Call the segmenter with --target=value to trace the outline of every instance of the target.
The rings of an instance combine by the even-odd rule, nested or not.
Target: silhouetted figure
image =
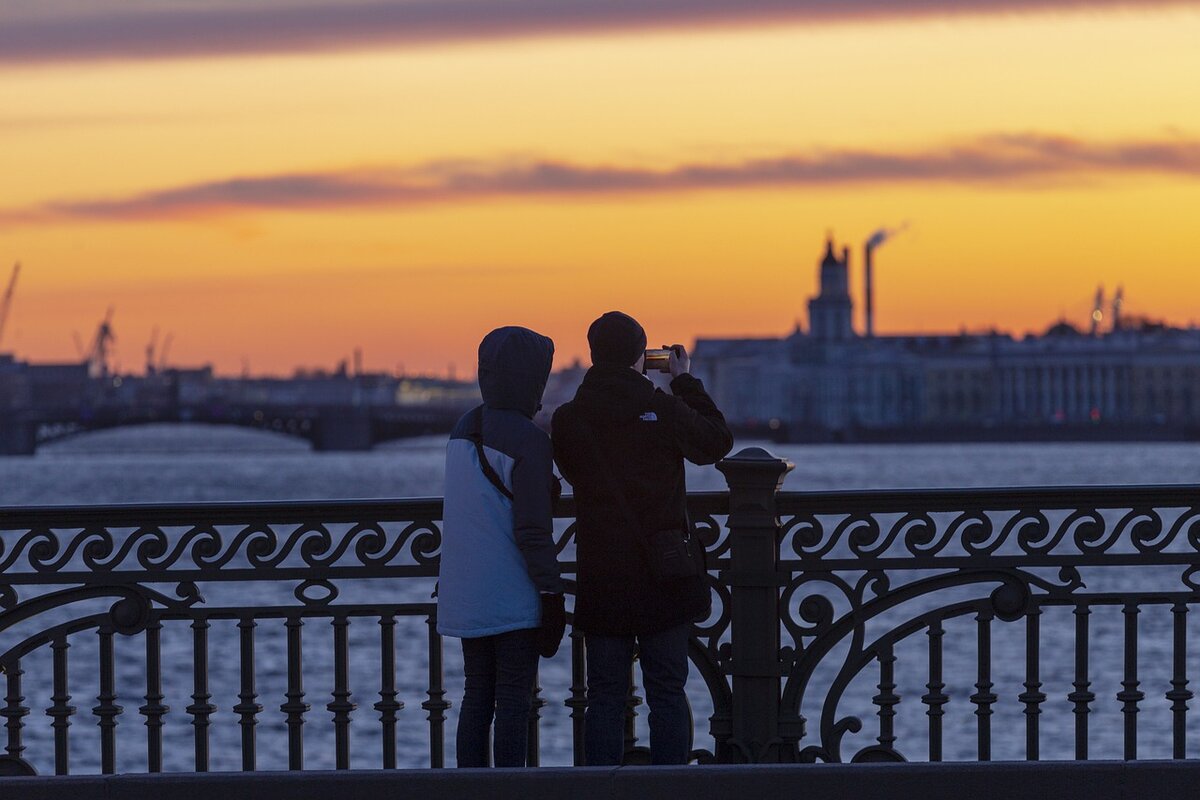
[[[651,758],[654,764],[682,764],[688,760],[689,717],[684,689],[688,670],[687,647],[691,622],[708,614],[712,600],[701,568],[693,564],[692,576],[664,577],[655,537],[686,537],[690,529],[687,517],[684,458],[698,464],[712,464],[729,452],[734,441],[724,419],[698,380],[689,374],[690,358],[678,344],[669,356],[672,395],[659,390],[641,374],[646,338],[643,329],[631,316],[611,311],[594,322],[587,333],[593,362],[573,400],[560,407],[551,419],[555,459],[574,490],[577,506],[577,547],[578,581],[574,625],[585,634],[587,661],[586,758],[589,765],[619,765],[624,749],[624,715],[635,648],[639,654],[649,708]]]

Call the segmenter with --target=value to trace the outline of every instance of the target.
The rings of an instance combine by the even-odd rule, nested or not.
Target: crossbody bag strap
[[[482,416],[483,406],[473,409],[471,422],[467,432],[467,438],[472,441],[475,447],[482,472],[492,484],[503,496],[512,501],[514,496],[490,463],[485,453],[482,436]]]

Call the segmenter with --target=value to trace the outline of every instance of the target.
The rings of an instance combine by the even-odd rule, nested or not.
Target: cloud
[[[577,198],[758,189],[942,183],[964,185],[1046,186],[1050,182],[1081,177],[1145,174],[1200,178],[1200,140],[1180,138],[1092,143],[1070,137],[1023,133],[991,135],[948,145],[912,151],[832,150],[730,161],[687,163],[662,169],[569,163],[557,160],[436,161],[414,166],[243,177],[187,185],[116,198],[53,201],[37,207],[0,210],[0,225],[10,226],[76,220],[141,220],[174,219],[243,212],[397,207],[532,198]]]
[[[24,0],[0,0],[0,13],[8,18],[0,29],[0,65],[105,59],[144,59],[348,49],[381,46],[407,46],[503,38],[604,33],[613,31],[912,18],[962,15],[1184,6],[1199,7],[1197,0],[861,0],[559,0],[417,0],[279,1],[133,4],[111,0],[57,0],[40,12]]]

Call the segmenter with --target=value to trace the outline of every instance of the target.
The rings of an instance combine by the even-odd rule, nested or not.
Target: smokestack
[[[1104,294],[1103,285],[1097,287],[1091,318],[1090,334],[1095,337],[1098,333],[1100,324],[1103,320]]]
[[[869,339],[874,337],[873,277],[873,253],[876,248],[884,243],[891,237],[902,232],[908,228],[909,223],[905,222],[898,228],[894,229],[880,228],[869,237],[864,245],[865,285],[865,337]]]
[[[874,236],[864,245],[865,283],[865,336],[869,339],[874,338],[873,279],[873,264]]]

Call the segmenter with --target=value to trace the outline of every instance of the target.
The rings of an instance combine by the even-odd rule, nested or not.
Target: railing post
[[[716,465],[725,476],[730,492],[730,511],[727,524],[730,538],[730,568],[719,576],[730,589],[731,655],[728,670],[732,680],[732,732],[726,757],[734,762],[774,762],[791,760],[784,750],[779,728],[779,713],[782,667],[780,659],[780,588],[787,578],[778,570],[778,545],[780,522],[776,513],[776,494],[793,464],[757,447],[747,447]]]

